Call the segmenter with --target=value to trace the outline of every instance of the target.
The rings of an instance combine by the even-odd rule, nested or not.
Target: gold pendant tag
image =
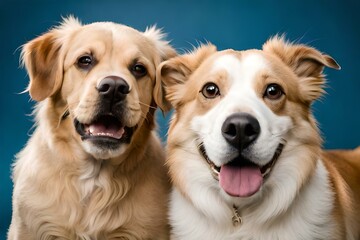
[[[236,206],[233,206],[233,212],[234,214],[232,218],[233,226],[236,227],[242,224],[242,218],[241,218],[237,208]]]

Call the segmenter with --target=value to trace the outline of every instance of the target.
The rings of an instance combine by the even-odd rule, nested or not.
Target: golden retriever
[[[272,240],[276,239],[291,240],[346,240],[357,240],[360,236],[360,147],[353,151],[322,152],[322,141],[317,126],[311,111],[311,104],[324,93],[324,67],[340,69],[334,59],[309,46],[287,42],[283,37],[274,37],[265,43],[262,50],[236,51],[232,50],[218,51],[210,44],[201,47],[194,52],[173,58],[160,64],[156,72],[165,85],[166,96],[175,109],[168,135],[168,156],[167,163],[174,186],[171,196],[170,212],[171,234],[172,239],[196,240],[200,239],[223,240]]]
[[[175,51],[164,38],[160,30],[153,27],[141,32],[126,26],[109,22],[99,22],[83,26],[75,17],[68,17],[61,25],[38,37],[23,46],[22,57],[30,78],[28,90],[32,98],[38,102],[34,113],[36,117],[36,128],[26,146],[17,156],[13,171],[14,188],[13,197],[13,214],[8,236],[8,240],[23,239],[168,239],[167,207],[169,183],[164,165],[165,160],[161,144],[155,132],[154,112],[157,106],[163,106],[163,100],[160,85],[156,77],[156,67],[162,61],[176,55]]]

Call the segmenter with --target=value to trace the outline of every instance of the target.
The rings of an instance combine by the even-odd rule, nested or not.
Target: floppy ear
[[[56,42],[56,34],[53,32],[49,32],[25,44],[22,50],[22,60],[29,74],[30,81],[28,89],[30,93],[31,98],[37,101],[41,101],[55,93],[60,87],[63,75],[62,62],[60,59],[60,53],[61,45]]]
[[[216,51],[216,47],[210,44],[208,44],[199,47],[199,48],[192,52],[184,55],[173,58],[160,64],[157,70],[157,78],[161,80],[165,88],[166,96],[167,101],[168,99],[170,105],[166,105],[166,110],[170,109],[171,105],[176,108],[179,106],[182,98],[186,93],[186,90],[183,86],[189,78],[189,77],[200,65],[205,59]]]
[[[55,28],[25,44],[22,49],[21,56],[22,62],[25,66],[29,75],[30,81],[28,88],[31,98],[37,101],[41,101],[57,92],[61,87],[63,76],[63,60],[62,51],[65,35],[69,33],[70,27],[74,27],[75,25],[80,26],[80,23],[74,18],[70,16],[69,18],[63,19],[63,23],[57,28]]]
[[[170,45],[168,41],[164,40],[167,34],[162,33],[161,29],[157,29],[155,25],[151,27],[147,28],[144,34],[153,44],[159,56],[155,60],[155,65],[158,66],[162,62],[166,60],[176,56],[177,54],[174,48]],[[157,105],[164,112],[169,111],[170,109],[169,105],[165,99],[163,86],[160,79],[156,77],[155,82],[153,93],[154,100]]]
[[[278,57],[291,68],[294,73],[299,77],[300,81],[299,87],[305,101],[309,103],[318,98],[325,93],[324,87],[325,81],[325,76],[323,73],[324,67],[328,67],[336,69],[340,69],[340,67],[336,61],[330,56],[322,53],[314,48],[300,44],[293,44],[286,41],[283,37],[275,36],[266,42],[263,46],[264,52],[272,53]]]

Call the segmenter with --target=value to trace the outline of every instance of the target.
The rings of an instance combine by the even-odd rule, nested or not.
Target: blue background
[[[145,30],[146,26],[156,24],[168,33],[168,39],[172,39],[172,44],[181,52],[207,40],[217,45],[219,49],[233,48],[237,49],[260,48],[266,39],[277,33],[286,33],[289,39],[307,43],[334,57],[342,67],[342,71],[326,70],[328,77],[328,94],[314,105],[314,111],[325,139],[325,148],[353,148],[360,144],[359,108],[360,100],[360,80],[358,76],[360,63],[360,1],[317,1],[313,0],[291,1],[286,0],[266,1],[249,0],[245,1],[171,1],[148,0],[126,1],[104,1],[94,0],[82,1],[56,0],[32,1],[0,0],[0,7],[0,62],[1,70],[0,107],[0,240],[5,238],[11,215],[11,197],[12,185],[10,177],[10,168],[15,154],[24,146],[31,132],[32,120],[28,115],[35,102],[30,101],[27,93],[19,95],[27,86],[28,80],[25,70],[19,67],[19,46],[41,34],[60,21],[62,16],[73,14],[78,17],[85,23],[96,21],[113,21],[129,25],[140,30]],[[164,138],[167,125],[167,119],[160,118],[161,134]]]

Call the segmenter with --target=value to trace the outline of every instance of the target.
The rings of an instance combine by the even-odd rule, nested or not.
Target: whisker
[[[292,128],[284,130],[285,131],[281,131],[276,133],[271,133],[271,137],[279,137],[287,133],[291,130],[295,129],[295,127],[292,127]]]
[[[69,115],[70,114],[69,109],[69,108],[67,105],[66,107],[62,114],[61,115],[61,116],[58,121],[58,123],[56,127],[57,128],[59,128],[62,121],[66,119]]]
[[[70,108],[66,108],[66,109],[63,114],[62,113],[61,120],[62,120],[66,119],[69,115],[70,114],[69,109]]]
[[[287,140],[283,138],[281,138],[280,141],[281,144],[286,145],[287,144]]]
[[[139,104],[146,106],[153,109],[157,109],[157,107],[151,106],[140,101],[139,100]]]
[[[195,138],[193,142],[197,143],[197,148],[200,149],[204,147],[204,143],[202,142],[197,141],[199,140],[197,137],[196,140]]]

